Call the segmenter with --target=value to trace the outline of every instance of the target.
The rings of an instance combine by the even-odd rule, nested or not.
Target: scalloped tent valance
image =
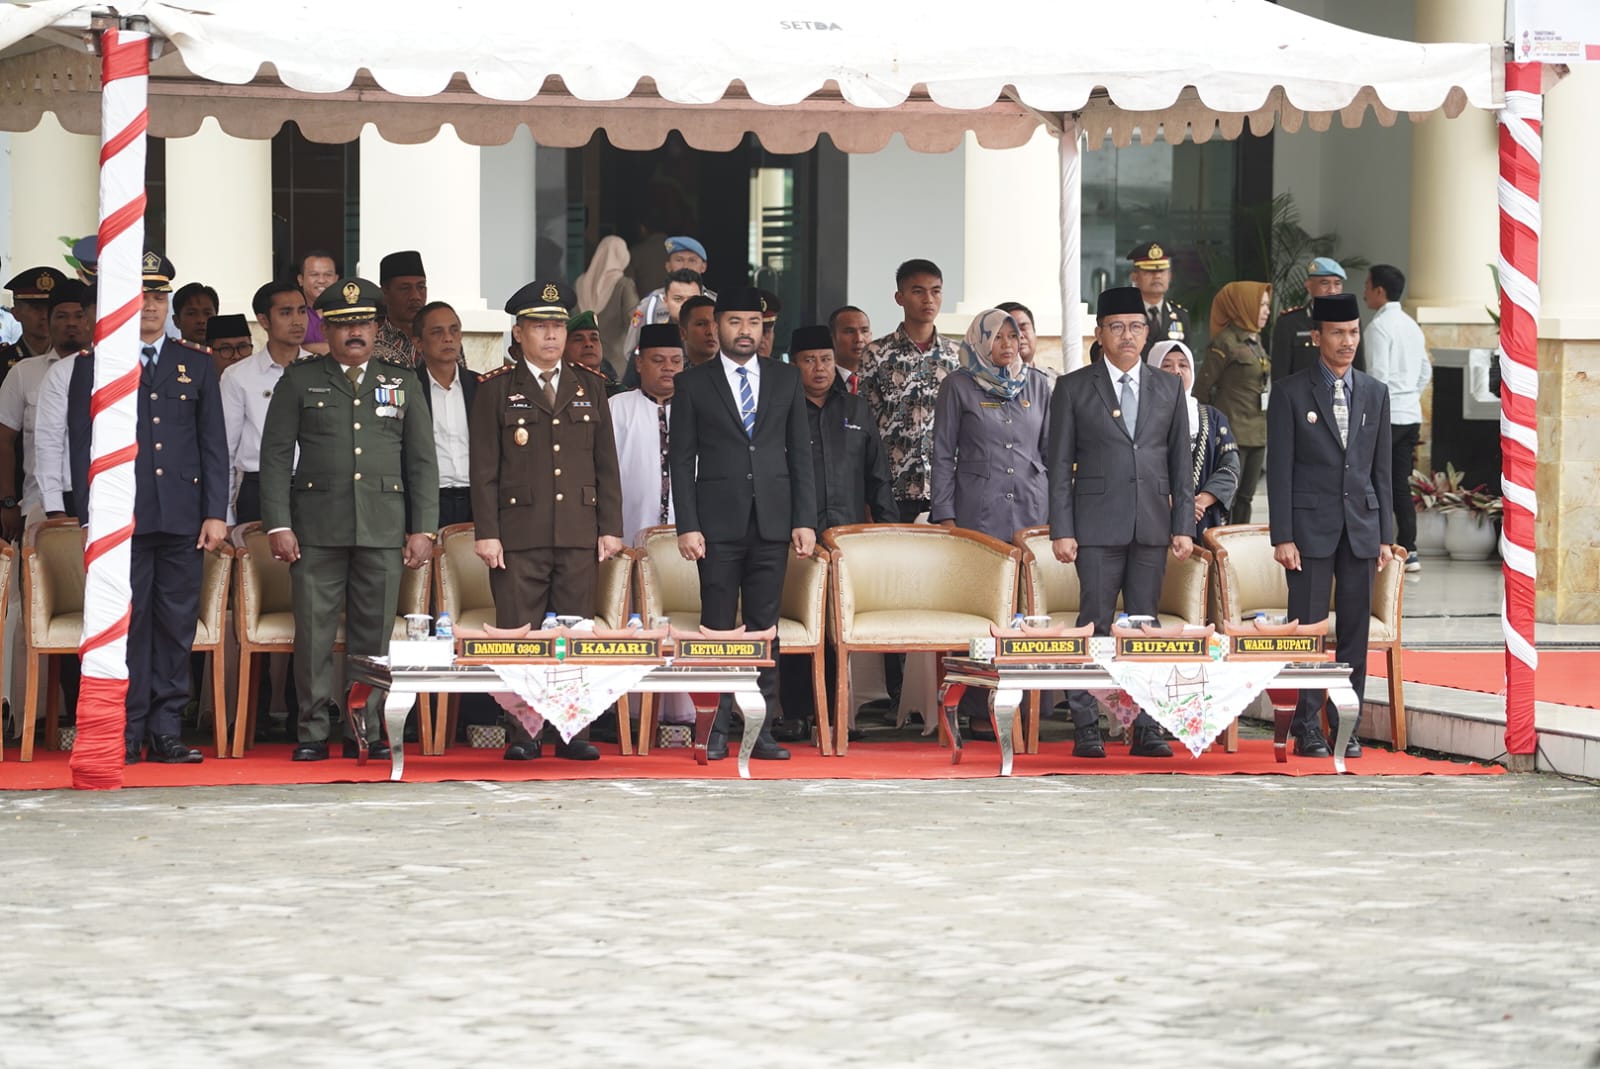
[[[307,136],[329,142],[352,140],[367,123],[394,142],[425,142],[447,123],[469,144],[503,144],[524,124],[542,144],[583,145],[600,129],[621,148],[655,148],[675,129],[694,147],[727,150],[752,131],[774,152],[804,152],[824,132],[845,152],[876,152],[897,132],[914,150],[949,151],[969,129],[989,148],[1022,145],[1041,122],[1057,128],[1074,116],[1090,143],[1237,137],[1245,129],[1359,124],[1369,109],[1386,125],[1399,115],[1498,107],[1503,102],[1503,49],[1499,44],[1414,45],[1332,26],[1261,0],[1143,0],[1138,6],[1098,7],[1061,3],[1029,11],[1016,25],[1037,48],[1006,48],[974,35],[971,5],[932,0],[909,14],[895,6],[811,0],[801,20],[780,18],[764,5],[702,2],[691,19],[662,19],[658,3],[509,5],[500,0],[350,0],[334,5],[303,0],[210,0],[201,7],[160,0],[118,3],[120,16],[142,16],[169,44],[150,78],[151,133],[171,137],[192,133],[208,115],[234,135],[264,139],[293,119]],[[100,5],[73,0],[0,5],[0,128],[30,130],[47,111],[73,132],[98,130],[98,65],[78,37]]]

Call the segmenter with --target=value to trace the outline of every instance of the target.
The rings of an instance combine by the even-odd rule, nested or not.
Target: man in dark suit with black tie
[[[1287,570],[1289,616],[1306,624],[1327,619],[1331,593],[1335,599],[1337,659],[1351,667],[1351,685],[1360,701],[1365,683],[1374,565],[1380,570],[1392,558],[1393,516],[1387,502],[1391,487],[1390,402],[1386,385],[1353,367],[1360,340],[1359,306],[1353,293],[1314,298],[1311,311],[1312,337],[1321,355],[1316,365],[1275,382],[1268,405],[1268,451],[1272,459],[1268,482],[1271,535],[1277,561]],[[1316,714],[1324,699],[1302,691],[1291,728],[1297,753],[1311,758],[1331,755]],[[1345,757],[1360,757],[1360,744],[1352,734]],[[1327,702],[1329,726],[1337,728],[1338,712]]]
[[[208,350],[164,335],[174,267],[161,253],[146,252],[143,259],[143,291],[134,520],[130,554],[131,613],[127,637],[126,762],[198,763],[202,755],[181,742],[182,713],[190,697],[190,655],[195,633],[203,571],[203,556],[224,542],[231,474],[217,373]],[[80,522],[88,525],[94,358],[85,354],[74,363],[68,389],[69,454]]]
[[[1193,501],[1187,408],[1181,378],[1146,365],[1141,357],[1149,324],[1139,289],[1120,287],[1100,293],[1095,336],[1105,358],[1058,379],[1051,400],[1048,446],[1049,513],[1054,556],[1063,563],[1076,563],[1081,592],[1078,625],[1094,624],[1096,635],[1109,635],[1119,593],[1128,614],[1156,616],[1168,549],[1180,560],[1192,553]],[[1079,690],[1068,695],[1075,727],[1074,757],[1105,758],[1095,698]],[[1170,757],[1172,752],[1155,721],[1143,712],[1133,725],[1132,757]]]
[[[817,511],[808,420],[800,374],[791,366],[755,356],[763,333],[763,301],[758,289],[742,287],[722,292],[715,307],[720,346],[718,358],[683,371],[675,381],[670,430],[671,483],[681,554],[699,565],[703,624],[714,629],[733,628],[742,600],[743,622],[754,631],[776,626],[789,551],[804,559],[814,551]],[[761,759],[787,760],[789,753],[772,738],[770,726],[778,714],[777,669],[762,669],[759,683],[769,715],[751,756]],[[731,702],[724,695],[708,743],[708,757],[725,758]]]
[[[471,495],[468,422],[480,378],[460,362],[462,329],[459,317],[448,303],[431,301],[418,312],[412,328],[422,374],[422,396],[432,416],[439,469],[439,527],[473,521]]]

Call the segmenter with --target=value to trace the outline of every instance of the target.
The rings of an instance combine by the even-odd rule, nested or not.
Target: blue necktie
[[[142,347],[142,363],[144,367],[151,367],[157,364],[159,353],[157,348],[152,345],[146,345]]]
[[[741,419],[748,437],[753,437],[755,418],[755,401],[746,368],[742,366],[737,369],[740,380],[740,403]]]

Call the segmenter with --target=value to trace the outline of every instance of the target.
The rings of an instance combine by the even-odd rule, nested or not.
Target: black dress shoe
[[[798,719],[782,719],[772,728],[772,737],[779,742],[804,742],[810,739],[810,728],[806,721]]]
[[[1075,729],[1073,752],[1072,756],[1080,758],[1102,759],[1107,756],[1097,724]]]
[[[380,739],[369,742],[369,759],[378,760],[390,759],[391,755],[391,746],[385,741]],[[348,759],[355,759],[359,757],[359,749],[356,741],[346,739],[342,745],[342,755]]]
[[[201,763],[204,757],[199,750],[187,747],[176,735],[156,735],[151,738],[147,746],[146,760],[159,763],[178,764]]]
[[[785,761],[790,759],[790,752],[769,736],[758,737],[751,754],[752,759],[763,760]]]
[[[1331,750],[1319,727],[1310,726],[1295,734],[1294,741],[1294,755],[1311,758],[1327,758],[1331,756]]]
[[[1344,756],[1348,759],[1362,758],[1363,754],[1362,746],[1358,738],[1352,735],[1347,743]]]
[[[140,763],[142,759],[142,753],[140,748],[136,746],[125,746],[125,765],[131,766]]]
[[[578,761],[594,761],[600,759],[600,751],[590,742],[581,738],[575,738],[570,742],[556,741],[554,749],[555,755],[559,758]]]
[[[1130,756],[1152,758],[1171,758],[1173,754],[1171,748],[1163,737],[1159,727],[1153,725],[1145,727],[1136,727],[1133,733],[1133,740],[1130,746]]]
[[[535,739],[527,742],[513,743],[506,748],[502,759],[509,761],[532,761],[540,758],[542,754],[542,744],[539,740]]]
[[[978,741],[997,741],[992,724],[988,718],[979,716],[970,720],[966,734],[967,738]]]
[[[728,755],[728,740],[725,732],[712,730],[708,736],[707,745],[707,759],[713,761],[726,759]]]
[[[298,762],[320,761],[328,759],[328,748],[326,742],[307,742],[298,744],[293,753],[292,760]]]

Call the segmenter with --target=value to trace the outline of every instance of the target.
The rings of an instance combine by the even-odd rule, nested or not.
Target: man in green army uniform
[[[351,655],[386,655],[399,599],[401,567],[419,568],[431,559],[437,521],[438,471],[431,419],[413,370],[374,358],[379,288],[363,278],[349,278],[330,285],[315,302],[331,352],[290,364],[276,386],[264,421],[259,482],[262,520],[275,558],[290,562],[295,625],[294,663],[300,715],[294,761],[325,760],[331,720],[343,706],[334,689],[332,649],[341,612],[345,616],[347,649]],[[382,759],[396,740],[379,741],[376,716],[368,723],[371,756]],[[354,741],[344,742],[345,757],[357,755]],[[414,531],[407,532],[407,499]]]

